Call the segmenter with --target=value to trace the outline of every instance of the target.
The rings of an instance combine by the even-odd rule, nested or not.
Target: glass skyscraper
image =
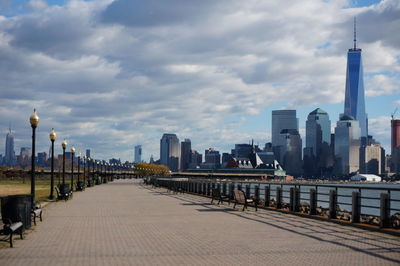
[[[312,148],[312,152],[315,156],[319,156],[320,151],[322,143],[326,143],[330,146],[331,130],[331,122],[328,114],[323,109],[317,108],[308,115],[306,123],[306,147]]]
[[[344,115],[348,115],[352,116],[359,121],[359,125],[361,130],[361,134],[362,142],[365,146],[368,138],[368,128],[367,115],[365,109],[365,95],[363,77],[362,54],[362,50],[356,47],[356,36],[354,30],[354,48],[349,49],[347,59],[346,85],[345,96],[345,100]]]

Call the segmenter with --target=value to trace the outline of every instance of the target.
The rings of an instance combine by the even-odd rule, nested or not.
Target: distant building
[[[142,146],[140,145],[136,145],[134,148],[134,162],[137,163],[141,162],[142,160]]]
[[[336,170],[338,174],[347,174],[359,171],[360,161],[359,163],[360,143],[360,129],[358,121],[353,117],[349,115],[343,115],[337,123],[335,130],[335,148],[336,166]]]
[[[37,154],[37,165],[42,167],[46,166],[47,158],[47,153],[45,152],[41,152]]]
[[[284,157],[284,153],[282,150],[287,143],[285,136],[281,134],[282,130],[298,130],[298,119],[296,116],[296,110],[272,110],[272,128],[271,126],[272,134],[272,145],[273,151],[277,160],[281,163]]]
[[[208,169],[216,169],[221,167],[221,157],[219,151],[216,150],[212,148],[208,148],[210,149],[205,150],[205,161],[201,166],[201,168]]]
[[[170,170],[174,172],[179,171],[180,153],[179,144],[179,140],[176,134],[171,134],[165,133],[160,140],[160,163],[169,167]]]
[[[391,122],[391,157],[392,157],[391,161],[390,168],[392,172],[400,172],[400,120],[396,120],[392,119]]]
[[[347,59],[346,81],[345,96],[344,115],[351,116],[359,122],[360,132],[360,139],[362,145],[367,145],[368,131],[368,126],[367,115],[365,109],[365,97],[363,77],[362,50],[356,46],[355,23],[354,25],[354,47],[348,50]]]
[[[285,144],[283,145],[281,150],[283,155],[283,159],[281,162],[281,164],[285,170],[289,175],[298,176],[302,175],[302,141],[300,136],[298,130],[292,129],[283,129],[280,134],[285,138]]]
[[[91,158],[91,150],[90,149],[86,149],[86,158]]]
[[[185,140],[181,142],[181,150],[180,165],[181,171],[184,171],[188,169],[191,162],[191,143],[190,139],[185,139]]]
[[[5,149],[4,164],[7,166],[14,166],[16,162],[16,160],[14,148],[14,136],[12,133],[11,129],[10,127],[9,132],[6,136],[6,144]]]
[[[195,150],[191,150],[191,161],[189,165],[189,169],[193,169],[200,168],[200,166],[202,163],[202,154]]]
[[[332,167],[333,163],[333,153],[330,147],[331,143],[331,121],[329,120],[329,116],[323,109],[317,108],[309,114],[306,123],[306,146],[304,149],[304,170],[305,174],[315,176],[319,176],[327,171],[328,168]]]
[[[221,162],[222,167],[226,167],[227,162],[231,159],[233,158],[232,154],[228,153],[222,153],[222,164]]]
[[[382,156],[381,155],[381,146],[378,144],[372,144],[365,146],[361,146],[360,151],[360,173],[363,174],[371,174],[380,175],[382,166],[381,163]]]

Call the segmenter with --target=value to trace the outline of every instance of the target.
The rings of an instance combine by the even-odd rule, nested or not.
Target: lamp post
[[[56,139],[56,134],[54,130],[54,128],[52,128],[51,133],[50,131],[49,137],[51,141],[51,183],[50,194],[49,199],[54,199],[54,143]]]
[[[37,114],[35,108],[29,120],[32,128],[32,147],[31,166],[31,182],[32,208],[34,207],[35,197],[35,134],[36,128],[39,123],[39,118]]]
[[[67,146],[67,142],[64,138],[64,140],[61,145],[62,145],[63,153],[63,164],[62,169],[63,167],[62,180],[62,185],[64,190],[65,188],[65,150]]]
[[[74,159],[75,149],[73,146],[70,151],[71,153],[71,191],[73,191],[73,187],[74,171]]]

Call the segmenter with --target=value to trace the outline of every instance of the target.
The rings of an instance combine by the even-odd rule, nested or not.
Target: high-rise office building
[[[346,84],[345,94],[345,98],[344,115],[349,115],[353,117],[359,121],[361,140],[362,145],[367,145],[368,133],[368,126],[367,115],[365,109],[365,95],[363,79],[362,50],[356,46],[356,22],[354,19],[354,47],[348,50],[347,59]]]
[[[276,160],[278,160],[281,164],[284,156],[283,149],[287,145],[287,141],[285,136],[281,134],[282,130],[298,130],[298,119],[296,116],[296,110],[273,110],[272,113],[272,143],[273,151],[275,155]]]
[[[142,146],[140,145],[136,145],[134,148],[134,162],[137,163],[141,162],[142,160],[141,155],[142,157]]]
[[[185,140],[181,142],[181,150],[180,165],[181,171],[184,171],[188,169],[191,162],[191,143],[190,139],[185,139]]]
[[[391,153],[393,154],[395,149],[400,146],[400,120],[396,119],[392,119],[391,122]]]
[[[381,174],[382,162],[381,163],[382,158],[381,154],[382,150],[380,144],[373,144],[369,145],[363,146],[360,149],[360,173],[363,174],[372,174],[379,175]]]
[[[323,109],[317,108],[308,115],[306,123],[306,147],[312,149],[314,156],[318,156],[321,149],[322,143],[326,143],[329,147],[331,140],[330,142],[331,134],[331,121],[329,120],[329,116]]]
[[[164,133],[160,141],[160,163],[169,167],[170,170],[174,172],[179,171],[180,153],[179,144],[179,140],[176,134],[172,134]]]
[[[298,176],[302,174],[302,141],[300,136],[298,130],[292,129],[285,129],[281,131],[281,133],[285,140],[285,144],[282,148],[283,159],[281,164],[288,174]]]
[[[189,164],[189,168],[192,169],[199,168],[202,163],[202,154],[195,150],[191,150],[191,163]]]
[[[338,174],[347,174],[359,171],[359,167],[360,140],[360,131],[359,122],[353,117],[349,115],[342,115],[340,119],[337,123],[335,130],[335,146],[336,168]]]
[[[91,153],[90,149],[86,149],[86,156],[87,158],[91,158]]]
[[[221,166],[221,157],[220,152],[212,148],[208,148],[210,149],[205,150],[205,161],[202,165],[201,167],[204,168],[209,169],[213,169],[220,168]]]
[[[400,172],[400,120],[395,119],[391,119],[391,157],[390,170],[393,172]]]
[[[16,161],[14,147],[14,137],[10,127],[9,132],[6,136],[6,140],[5,153],[4,162],[6,166],[14,166]]]

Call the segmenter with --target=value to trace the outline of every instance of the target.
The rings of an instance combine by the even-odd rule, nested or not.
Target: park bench
[[[70,198],[72,198],[72,191],[70,189],[66,189],[60,190],[60,189],[57,185],[55,188],[57,195],[57,200],[61,200],[64,199],[65,201],[69,199]]]
[[[234,200],[234,204],[233,208],[235,208],[236,204],[243,204],[243,210],[242,208],[243,212],[246,207],[247,210],[247,206],[250,204],[253,204],[257,212],[257,206],[258,202],[256,199],[247,197],[244,191],[240,190],[234,190],[233,192]]]
[[[12,249],[13,245],[13,234],[15,233],[19,233],[21,239],[23,239],[23,234],[22,236],[23,230],[23,223],[19,221],[20,222],[16,222],[12,223],[12,221],[10,219],[4,218],[2,219],[4,224],[3,229],[0,230],[0,234],[6,237],[2,238],[4,239],[0,239],[0,241],[9,242]]]
[[[214,200],[218,200],[217,204],[223,203],[223,201],[227,201],[230,205],[230,199],[232,199],[228,196],[224,195],[223,196],[218,188],[214,188],[213,190],[212,188],[212,197],[211,204],[212,204]]]
[[[42,210],[41,205],[37,205],[32,209],[31,213],[33,218],[34,225],[36,226],[36,218],[39,218],[41,222],[42,220]]]

